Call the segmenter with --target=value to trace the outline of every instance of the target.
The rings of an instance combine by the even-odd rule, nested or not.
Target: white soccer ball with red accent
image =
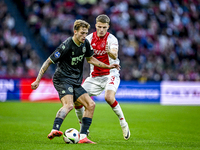
[[[79,130],[73,129],[75,128],[72,128],[68,129],[64,132],[63,137],[63,141],[64,139],[65,143],[70,144],[74,144],[78,143],[80,139],[80,135],[78,131]]]

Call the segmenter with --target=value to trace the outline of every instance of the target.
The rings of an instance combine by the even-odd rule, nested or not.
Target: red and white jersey
[[[97,36],[97,32],[93,32],[86,37],[90,43],[92,48],[93,48],[94,52],[93,58],[94,57],[100,61],[105,63],[106,64],[110,65],[111,64],[119,64],[120,62],[118,58],[114,60],[115,59],[110,58],[105,49],[107,41],[110,49],[114,48],[118,49],[118,41],[116,37],[108,32],[107,32],[105,36],[100,38],[100,37]],[[109,75],[110,73],[119,74],[119,71],[116,69],[107,69],[95,66],[91,64],[90,65],[90,75],[93,77],[105,75]]]

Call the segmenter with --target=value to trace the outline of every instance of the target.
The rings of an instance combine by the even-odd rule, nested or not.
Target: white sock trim
[[[80,134],[80,140],[84,139],[84,138],[88,136],[85,134]]]

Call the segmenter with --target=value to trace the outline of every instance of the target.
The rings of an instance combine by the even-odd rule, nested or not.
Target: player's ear
[[[74,30],[74,34],[78,33],[77,32],[77,30]]]

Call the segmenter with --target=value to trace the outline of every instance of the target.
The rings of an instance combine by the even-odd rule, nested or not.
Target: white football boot
[[[127,123],[126,125],[121,127],[123,132],[124,139],[127,140],[129,139],[131,134],[130,133],[129,127]]]

